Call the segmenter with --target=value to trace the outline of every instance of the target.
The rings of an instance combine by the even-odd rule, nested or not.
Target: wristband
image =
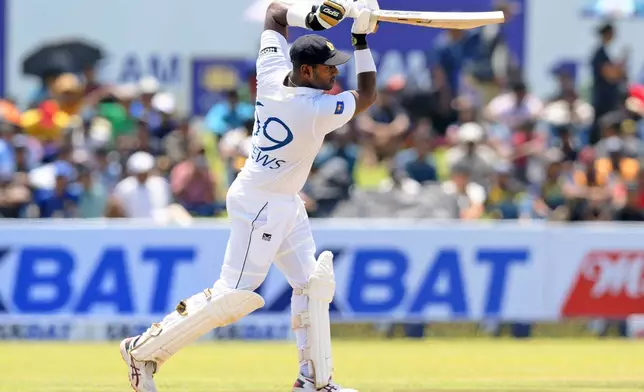
[[[376,67],[371,51],[367,48],[368,49],[355,50],[354,52],[356,72],[357,74],[369,72],[376,72]]]
[[[295,27],[299,27],[307,29],[311,29],[308,25],[307,21],[312,9],[311,5],[304,2],[300,2],[289,6],[286,16],[288,25]]]
[[[368,49],[368,46],[366,38],[366,34],[360,34],[352,33],[352,44],[356,50]]]

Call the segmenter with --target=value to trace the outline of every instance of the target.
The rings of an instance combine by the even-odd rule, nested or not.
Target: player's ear
[[[313,74],[313,66],[309,65],[301,65],[300,68],[300,72],[302,76],[308,79],[312,78]]]

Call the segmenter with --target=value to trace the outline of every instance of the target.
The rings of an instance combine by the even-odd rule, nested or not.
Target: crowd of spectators
[[[626,58],[610,58],[606,49],[615,37],[615,27],[607,23],[597,30],[599,41],[587,60],[593,76],[590,96],[581,96],[574,73],[564,65],[553,72],[559,87],[550,97],[536,97],[504,46],[503,31],[493,26],[475,31],[447,31],[431,52],[431,89],[419,89],[402,75],[390,78],[381,85],[377,103],[368,111],[328,136],[302,194],[312,217],[433,217],[467,219],[644,220],[644,171],[640,169],[644,151],[644,87],[628,83]],[[202,121],[177,113],[175,96],[163,90],[156,79],[147,76],[134,85],[102,86],[91,67],[82,74],[60,73],[43,78],[42,86],[27,103],[17,103],[8,98],[0,100],[0,216],[8,218],[71,218],[130,217],[164,219],[175,216],[217,217],[225,208],[223,195],[248,157],[253,123],[253,86],[249,86],[250,100],[242,99],[237,91],[228,91]],[[208,154],[204,142],[212,144],[214,153]],[[329,95],[344,89],[338,84]]]

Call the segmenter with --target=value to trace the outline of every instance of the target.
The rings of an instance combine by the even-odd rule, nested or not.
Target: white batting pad
[[[264,299],[259,295],[251,291],[231,289],[218,282],[213,287],[180,302],[175,311],[164,318],[163,322],[152,325],[138,340],[130,351],[131,356],[140,361],[155,361],[160,365],[183,347],[187,346],[212,329],[233,323],[254,311],[264,306]]]
[[[302,355],[304,359],[309,361],[309,367],[310,375],[315,377],[316,388],[322,388],[328,385],[333,372],[329,310],[335,291],[335,285],[333,265],[333,256],[331,252],[325,251],[319,257],[313,274],[309,280],[307,288],[301,293],[308,296],[308,311],[302,313],[294,320],[294,328],[306,328],[308,348]]]

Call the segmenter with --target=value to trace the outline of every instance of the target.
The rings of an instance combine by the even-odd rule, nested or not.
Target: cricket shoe
[[[336,384],[332,381],[326,386],[320,389],[316,389],[315,385],[315,381],[313,378],[305,377],[304,375],[300,374],[293,387],[292,391],[295,392],[320,391],[323,392],[359,392],[354,389],[344,388]]]
[[[157,367],[156,363],[152,361],[139,361],[133,358],[130,353],[130,346],[138,337],[124,339],[120,344],[120,351],[123,359],[129,368],[129,379],[131,386],[135,392],[157,392],[153,377]]]

